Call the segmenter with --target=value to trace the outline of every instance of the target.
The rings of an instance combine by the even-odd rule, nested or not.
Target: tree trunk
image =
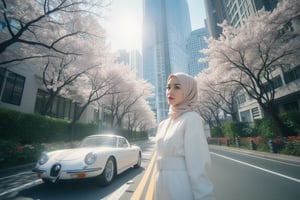
[[[279,117],[277,112],[276,109],[272,108],[265,108],[263,107],[265,111],[272,119],[279,132],[281,138],[282,137],[287,137],[289,135],[293,135],[293,130],[292,130],[286,126],[283,122]]]
[[[51,110],[54,100],[55,96],[54,96],[49,93],[50,96],[49,97],[46,101],[46,103],[43,107],[41,111],[41,115],[49,115],[51,114]]]
[[[232,118],[232,121],[235,122],[239,122],[238,118],[237,113],[233,113],[231,114]]]

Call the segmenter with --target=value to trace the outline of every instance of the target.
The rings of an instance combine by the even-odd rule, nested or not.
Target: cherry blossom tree
[[[35,59],[31,61],[32,65],[37,66],[36,68],[40,68],[42,79],[44,85],[44,89],[48,92],[48,98],[46,98],[46,102],[40,113],[44,115],[49,115],[51,111],[52,105],[55,98],[60,95],[67,97],[66,92],[71,84],[78,78],[88,71],[101,65],[102,60],[101,59],[106,53],[105,44],[105,40],[104,36],[100,37],[103,32],[102,28],[98,22],[97,19],[92,16],[89,16],[88,25],[89,30],[86,30],[90,33],[95,32],[95,34],[91,34],[83,36],[79,36],[79,35],[72,37],[72,42],[66,45],[71,49],[75,50],[80,54],[76,55],[61,55],[57,52],[55,57],[47,57],[47,59]],[[74,24],[78,26],[77,22]],[[39,74],[38,70],[35,71]],[[98,37],[96,33],[99,35]]]
[[[67,95],[72,99],[79,103],[80,109],[74,116],[70,124],[70,130],[71,140],[73,137],[74,131],[73,131],[75,123],[79,120],[82,115],[86,110],[90,106],[96,109],[98,108],[98,102],[106,96],[111,94],[115,92],[113,89],[118,78],[115,74],[111,72],[111,67],[110,69],[112,63],[106,62],[103,58],[103,64],[85,72],[82,76],[79,76],[73,84],[68,87],[68,91],[67,89],[65,95]]]
[[[132,107],[131,112],[127,113],[124,119],[124,123],[127,124],[127,129],[129,130],[130,136],[134,138],[136,136],[133,134],[139,130],[143,135],[143,133],[145,134],[147,130],[150,130],[156,127],[155,113],[152,111],[150,106],[146,101],[145,99],[141,99]]]
[[[45,0],[43,1],[29,0],[24,3],[23,1],[15,0],[2,0],[0,3],[0,9],[1,11],[0,20],[3,25],[3,29],[0,33],[0,53],[1,57],[0,61],[0,65],[7,64],[12,62],[21,61],[34,58],[46,57],[51,56],[53,52],[64,55],[80,55],[77,48],[75,49],[70,49],[68,44],[71,44],[73,37],[79,36],[83,37],[86,35],[90,34],[85,27],[89,26],[89,20],[87,20],[90,15],[101,17],[101,9],[108,5],[110,1],[108,0],[61,0],[57,1]]]
[[[212,116],[218,125],[222,124],[220,117],[224,118],[230,115],[233,121],[238,121],[236,114],[234,98],[237,91],[237,88],[231,84],[219,84],[218,81],[219,79],[215,77],[213,71],[211,71],[211,67],[200,72],[196,78],[198,84],[199,102],[198,110],[199,108],[199,113],[202,113],[204,119],[211,119]]]
[[[198,97],[199,95],[197,106],[197,110],[198,112],[204,120],[208,122],[210,126],[211,127],[215,126],[215,124],[220,126],[221,122],[219,118],[220,107],[213,104],[212,101],[215,95],[210,86],[210,83],[208,77],[209,77],[209,73],[205,70],[198,74],[196,78],[198,86]]]
[[[45,102],[40,114],[45,115],[50,115],[51,109],[55,98],[59,96],[61,90],[65,89],[65,87],[71,84],[80,76],[84,73],[85,73],[85,70],[82,71],[77,73],[71,74],[70,74],[66,72],[70,66],[71,60],[68,62],[64,59],[66,58],[61,58],[60,63],[55,64],[50,62],[50,60],[47,62],[43,70],[43,83],[46,89],[48,94],[48,98],[46,98],[46,102]]]
[[[125,116],[133,110],[135,105],[139,103],[139,101],[148,97],[152,96],[152,86],[148,83],[143,80],[136,79],[134,74],[132,70],[126,65],[120,64],[115,63],[115,71],[118,75],[118,79],[115,79],[116,83],[114,85],[113,91],[114,91],[111,95],[107,96],[105,101],[106,109],[110,111],[111,121],[111,127],[115,127],[120,128],[124,125],[122,123]]]
[[[53,100],[58,96],[69,98],[78,103],[80,108],[76,113],[70,124],[70,131],[72,137],[74,124],[78,121],[84,112],[90,107],[98,108],[100,106],[109,107],[111,102],[105,100],[106,96],[117,98],[119,101],[113,101],[113,108],[119,107],[114,115],[116,126],[121,126],[122,122],[127,114],[139,110],[141,113],[141,106],[138,110],[136,105],[141,105],[145,98],[151,95],[151,86],[142,80],[137,80],[128,69],[113,62],[113,56],[107,51],[105,37],[105,32],[99,23],[102,18],[103,10],[110,4],[111,0],[62,0],[54,1],[46,0],[42,1],[30,0],[24,2],[16,0],[1,0],[0,5],[1,14],[0,19],[3,29],[0,33],[0,65],[7,67],[11,65],[26,64],[30,66],[35,66],[35,73],[42,79],[43,89],[47,91],[49,97],[42,114],[49,114]],[[144,123],[153,120],[146,118],[152,115],[150,114],[145,115]],[[149,111],[148,106],[144,109]],[[144,127],[148,126],[141,123]]]
[[[273,69],[293,67],[299,65],[300,47],[300,30],[299,26],[300,8],[300,2],[297,0],[287,0],[279,3],[276,9],[271,12],[262,10],[245,20],[242,26],[237,28],[227,25],[225,21],[221,26],[223,30],[222,36],[218,39],[208,38],[208,49],[203,50],[203,53],[207,55],[209,66],[214,73],[220,84],[233,84],[243,89],[251,98],[255,99],[267,114],[272,117],[282,136],[286,135],[286,128],[278,116],[277,108],[275,104],[276,90],[273,80],[274,76]],[[268,89],[265,85],[268,84]]]

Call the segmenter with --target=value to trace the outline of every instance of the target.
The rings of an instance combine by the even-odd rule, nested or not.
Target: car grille
[[[51,169],[50,174],[50,176],[56,177],[56,175],[57,177],[61,169],[61,165],[59,164],[54,164]]]

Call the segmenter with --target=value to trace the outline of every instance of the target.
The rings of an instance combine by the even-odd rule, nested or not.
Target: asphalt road
[[[210,146],[212,162],[209,168],[209,175],[214,185],[217,200],[300,200],[300,157],[294,157],[275,154],[252,151],[216,146]],[[0,199],[13,200],[31,200],[36,199],[45,200],[49,199],[62,200],[70,199],[75,200],[103,199],[108,200],[129,200],[139,185],[141,181],[147,173],[145,173],[153,152],[154,145],[153,140],[139,145],[143,146],[144,156],[141,169],[131,169],[117,177],[114,183],[107,187],[99,187],[88,181],[64,183],[51,186],[44,184],[29,170],[14,171],[10,172],[9,176],[2,176],[0,179]],[[146,186],[144,193],[151,191],[150,187]]]
[[[233,151],[233,149],[215,146],[211,146],[212,163],[209,169],[210,176],[215,188],[215,193],[218,200],[300,200],[300,159],[297,157],[282,156],[275,154],[271,154],[265,153],[261,154],[253,151]]]
[[[39,179],[37,178],[36,174],[30,171],[34,165],[27,165],[20,169],[18,168],[4,171],[0,171],[0,200],[73,200],[105,200],[128,199],[131,197],[139,183],[150,160],[153,152],[154,144],[154,140],[148,140],[150,141],[136,143],[143,149],[142,167],[137,169],[133,168],[126,171],[115,178],[113,183],[106,187],[102,187],[89,180],[75,181],[63,182],[50,185],[44,183]]]

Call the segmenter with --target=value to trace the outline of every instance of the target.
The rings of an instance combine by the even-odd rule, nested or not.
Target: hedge
[[[22,144],[29,144],[45,142],[44,143],[50,142],[63,141],[68,141],[69,137],[68,128],[70,123],[61,119],[52,118],[47,116],[43,116],[38,114],[33,114],[23,113],[16,111],[4,109],[0,109],[0,138],[3,140],[10,140],[18,142]],[[88,135],[96,133],[98,127],[96,124],[92,124],[76,123],[74,130],[74,139],[79,140]]]

